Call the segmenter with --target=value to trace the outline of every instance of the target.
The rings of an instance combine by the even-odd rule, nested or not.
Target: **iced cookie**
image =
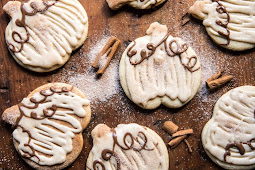
[[[36,89],[29,94],[28,97],[24,98],[21,103],[5,110],[2,116],[3,120],[15,126],[16,128],[13,133],[13,140],[15,148],[25,161],[27,163],[32,167],[38,169],[62,169],[68,166],[77,158],[81,151],[83,146],[83,141],[82,132],[88,124],[90,120],[91,114],[89,101],[85,97],[83,93],[77,88],[67,84],[61,83],[50,83],[42,86]]]
[[[121,58],[119,72],[121,84],[127,96],[135,103],[139,106],[146,109],[153,109],[159,106],[161,103],[170,108],[178,108],[182,106],[192,99],[198,90],[201,82],[201,67],[195,52],[184,42],[179,38],[172,37],[168,32],[166,26],[156,22],[151,24],[144,37],[141,37],[130,43],[124,52]]]
[[[217,164],[222,167],[226,169],[255,169],[255,102],[255,86],[242,86],[229,91],[223,95],[217,102],[214,108],[213,115],[212,117],[205,126],[202,132],[202,140],[203,146],[208,156]]]
[[[201,1],[196,1],[194,5],[189,9],[189,13],[198,19],[203,20],[203,24],[206,28],[207,32],[214,42],[225,48],[236,51],[241,51],[253,48],[255,45],[255,1],[253,0],[205,0]]]
[[[138,9],[148,9],[159,5],[163,3],[166,0],[106,0],[108,4],[108,5],[111,9],[116,10],[127,4],[128,5]]]
[[[146,127],[138,125],[139,124],[120,124],[115,128],[111,128],[104,124],[100,124],[96,126],[92,132],[93,143],[93,147],[91,151],[87,160],[87,170],[95,170],[100,169],[104,170],[113,169],[123,169],[156,170],[168,170],[169,166],[169,158],[167,149],[163,140],[159,137],[157,133],[150,129]]]
[[[3,8],[5,12],[9,15],[11,19],[5,31],[5,36],[8,48],[14,59],[22,66],[30,70],[38,72],[48,72],[57,69],[66,63],[72,52],[83,44],[86,38],[88,30],[88,22],[87,15],[83,7],[78,0],[28,0],[27,2],[13,1],[9,1]]]

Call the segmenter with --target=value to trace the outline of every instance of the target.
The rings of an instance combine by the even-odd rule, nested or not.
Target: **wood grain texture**
[[[92,146],[91,130],[99,123],[106,123],[108,126],[113,127],[120,123],[128,123],[135,122],[149,127],[157,132],[162,138],[166,144],[169,142],[169,136],[165,131],[161,129],[161,120],[171,120],[175,123],[182,129],[186,129],[190,128],[194,129],[194,134],[188,139],[193,149],[193,153],[189,153],[184,143],[172,150],[169,149],[170,163],[170,169],[221,169],[217,165],[213,163],[205,153],[203,149],[200,137],[203,127],[210,118],[212,114],[213,107],[219,97],[231,89],[243,85],[255,85],[255,53],[254,49],[239,53],[228,51],[214,44],[207,34],[201,22],[192,18],[186,25],[182,26],[181,19],[195,0],[169,0],[155,9],[142,11],[131,8],[126,6],[116,11],[110,10],[104,0],[79,0],[82,4],[87,12],[89,19],[89,33],[84,45],[79,49],[74,52],[70,60],[64,66],[57,70],[46,74],[33,73],[23,68],[16,63],[8,51],[4,38],[4,32],[9,20],[7,16],[0,7],[0,54],[0,114],[7,108],[18,103],[34,89],[46,83],[60,81],[69,76],[68,72],[72,71],[73,75],[84,72],[84,70],[92,68],[90,65],[76,65],[85,57],[81,54],[88,54],[91,48],[95,45],[102,35],[114,35],[122,41],[117,54],[112,60],[119,61],[122,53],[127,45],[128,40],[133,40],[138,37],[143,36],[150,23],[157,21],[168,26],[171,35],[183,38],[194,50],[197,54],[202,66],[203,76],[203,81],[200,91],[190,102],[180,109],[169,109],[163,106],[151,111],[147,111],[139,108],[127,98],[122,90],[110,98],[106,103],[94,102],[92,104],[93,119],[87,128],[83,133],[84,141],[84,146],[80,155],[77,159],[68,169],[85,169],[87,157]],[[30,169],[16,151],[13,145],[11,136],[13,129],[1,120],[0,127],[0,169]],[[205,80],[221,69],[225,70],[225,74],[230,74],[235,77],[231,82],[214,92],[210,92],[206,89]],[[1,7],[8,1],[6,0],[0,0]],[[160,123],[154,126],[155,121]]]

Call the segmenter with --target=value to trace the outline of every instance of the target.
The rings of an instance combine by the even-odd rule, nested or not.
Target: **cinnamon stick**
[[[189,13],[186,13],[186,14],[182,16],[181,21],[182,24],[180,25],[182,26],[186,25],[190,20],[190,16]]]
[[[187,138],[187,135],[182,135],[184,136],[179,136],[171,140],[168,144],[171,148],[175,148],[177,146],[181,143],[183,139]]]
[[[223,71],[221,70],[219,71],[211,76],[211,77],[206,80],[207,83],[216,79],[220,77],[221,76],[222,76]]]
[[[193,129],[187,129],[185,130],[181,130],[177,132],[172,135],[173,138],[185,135],[188,135],[193,134]]]
[[[188,148],[189,152],[192,152],[192,150],[191,146],[187,140],[185,139],[191,134],[193,134],[193,129],[189,129],[183,130],[178,131],[178,126],[171,121],[167,121],[164,123],[162,128],[171,135],[172,135],[172,139],[168,144],[172,149],[176,147],[184,140],[184,141]]]
[[[177,131],[179,127],[171,121],[166,121],[163,125],[163,129],[170,134],[172,134],[176,132],[177,132]]]
[[[213,80],[209,82],[206,82],[208,87],[209,87],[210,90],[213,90],[220,87],[230,81],[233,77],[234,76],[229,75],[225,75],[227,76],[224,76],[220,78]]]
[[[97,75],[102,74],[103,74],[106,69],[108,66],[112,58],[117,50],[120,43],[120,39],[119,41],[116,37],[111,37],[108,41],[104,47],[100,52],[96,58],[93,64],[92,63],[92,67],[97,68],[99,68],[99,69],[96,73]],[[99,65],[100,61],[100,59],[103,57],[107,57],[107,60],[104,66],[101,66]],[[101,68],[99,67],[103,67]]]
[[[192,153],[193,152],[191,146],[186,138],[185,140],[184,138],[184,141],[187,146],[190,153]]]

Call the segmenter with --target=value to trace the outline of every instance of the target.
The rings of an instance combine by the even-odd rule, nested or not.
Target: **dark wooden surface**
[[[103,35],[116,35],[122,42],[117,54],[113,60],[119,61],[128,41],[144,35],[146,30],[151,23],[157,21],[163,24],[167,25],[171,34],[182,38],[196,51],[202,65],[203,77],[203,81],[199,92],[188,104],[179,109],[169,109],[163,106],[151,111],[147,111],[139,108],[129,100],[127,98],[121,88],[118,92],[105,102],[92,102],[92,109],[93,117],[87,129],[83,132],[84,142],[84,146],[80,155],[77,159],[68,169],[85,169],[87,156],[92,146],[91,130],[99,123],[105,123],[113,128],[120,123],[128,123],[135,122],[149,127],[156,131],[163,139],[167,143],[169,139],[168,135],[160,128],[160,124],[155,126],[154,123],[160,120],[172,120],[181,128],[194,128],[194,134],[188,140],[191,144],[194,152],[189,154],[183,142],[173,150],[169,149],[170,163],[170,169],[221,169],[208,158],[203,149],[200,137],[203,127],[210,118],[212,114],[213,107],[219,97],[232,88],[244,85],[255,85],[255,49],[244,52],[237,53],[225,50],[215,45],[206,33],[204,28],[201,23],[193,18],[186,25],[182,26],[181,19],[195,0],[168,0],[163,4],[155,9],[151,10],[135,10],[129,7],[124,7],[116,11],[111,11],[104,0],[80,0],[87,12],[89,19],[89,33],[84,45],[78,50],[74,52],[70,60],[61,68],[50,73],[42,74],[34,73],[24,69],[16,63],[8,51],[4,37],[4,32],[9,20],[6,14],[0,9],[0,99],[0,114],[7,108],[20,102],[31,91],[39,86],[49,82],[56,82],[61,81],[70,76],[74,76],[79,73],[83,73],[85,69],[90,69],[90,65],[77,65],[80,61],[85,59],[80,54],[87,54],[97,41]],[[12,141],[12,128],[1,120],[0,127],[0,169],[29,169],[28,165],[23,161],[14,148]],[[226,74],[230,74],[234,76],[233,80],[225,86],[214,92],[210,92],[207,90],[204,82],[208,77],[219,69],[224,69]],[[8,1],[6,0],[0,0],[1,7]]]

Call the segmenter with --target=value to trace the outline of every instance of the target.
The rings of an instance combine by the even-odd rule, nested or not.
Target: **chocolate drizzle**
[[[227,18],[227,19],[228,20],[224,21],[218,19],[216,20],[216,24],[226,29],[227,33],[221,32],[223,31],[218,31],[218,33],[227,39],[227,43],[225,44],[220,44],[223,45],[229,45],[230,41],[230,32],[228,28],[227,27],[230,20],[230,16],[228,12],[225,7],[224,7],[222,3],[220,3],[220,0],[213,0],[214,3],[215,1],[218,5],[218,7],[216,9],[217,12],[221,14],[226,14]]]
[[[157,4],[158,3],[157,0],[155,0],[155,3],[153,5]],[[140,2],[144,2],[146,0],[139,0]]]
[[[142,131],[138,132],[137,136],[135,137],[129,132],[125,133],[123,140],[124,146],[120,145],[118,141],[116,131],[113,129],[111,129],[113,141],[113,148],[112,150],[108,149],[104,149],[101,154],[101,156],[104,161],[108,161],[113,157],[116,159],[117,167],[114,167],[118,170],[121,170],[120,159],[114,150],[116,145],[120,147],[123,150],[129,150],[133,149],[134,151],[139,152],[143,150],[151,151],[155,149],[156,148],[150,148],[152,149],[146,148],[146,146],[148,141],[147,137]],[[105,166],[102,161],[98,160],[95,160],[93,163],[93,169],[96,170],[97,168],[97,166],[99,166],[104,170],[105,170]],[[136,148],[132,145],[134,145],[135,141],[141,146],[138,148]],[[143,145],[139,142],[138,137],[142,138],[144,141]],[[129,144],[127,141],[129,138],[131,142]]]
[[[20,120],[22,116],[24,116],[29,117],[25,115],[23,109],[22,111],[22,107],[24,107],[28,109],[36,109],[39,105],[41,103],[45,102],[47,98],[47,97],[51,96],[56,93],[65,93],[71,91],[72,91],[73,87],[69,90],[65,87],[63,87],[60,89],[55,89],[53,86],[49,88],[50,92],[51,93],[48,93],[44,90],[40,91],[40,95],[44,96],[43,97],[42,99],[38,101],[33,97],[30,98],[30,102],[34,103],[34,105],[33,106],[29,106],[22,103],[19,104],[19,109],[21,114],[20,118],[18,118],[16,123],[18,126],[18,123]],[[47,117],[52,117],[55,113],[57,111],[57,107],[56,105],[52,105],[52,106],[48,108],[43,110],[43,114],[45,114],[41,117],[37,116],[37,113],[36,113],[32,111],[30,116],[34,119],[41,120]]]
[[[35,155],[35,149],[30,145],[31,139],[31,133],[23,128],[24,127],[20,126],[22,130],[22,132],[24,132],[28,134],[29,138],[28,143],[23,145],[29,147],[32,151],[32,153],[31,153],[24,151],[23,150],[24,154],[20,154],[23,156],[27,158],[30,158],[35,157],[40,161],[39,157]]]
[[[252,139],[248,142],[247,143],[252,150],[255,150],[255,148],[252,144],[253,140],[255,143],[255,138]]]
[[[238,142],[240,143],[236,142],[227,144],[226,148],[225,146],[224,161],[226,161],[226,157],[231,155],[230,150],[230,148],[235,147],[237,148],[240,154],[240,155],[244,155],[245,153],[245,147],[244,149],[243,144],[247,144],[252,150],[255,150],[255,148],[252,144],[253,141],[255,141],[255,138],[251,139],[250,141],[246,142]]]
[[[198,61],[196,56],[192,56],[188,58],[188,63],[186,64],[182,61],[181,56],[181,54],[187,51],[189,47],[186,43],[180,44],[178,43],[176,39],[173,39],[168,43],[169,49],[167,47],[167,40],[170,35],[169,34],[165,34],[167,35],[156,45],[155,45],[152,43],[148,43],[146,47],[151,52],[147,53],[148,52],[144,49],[142,49],[140,53],[141,59],[137,62],[133,62],[131,58],[137,54],[137,50],[133,49],[133,48],[136,44],[135,40],[133,44],[129,49],[128,48],[127,54],[129,58],[130,63],[133,65],[137,65],[141,63],[146,59],[147,59],[153,55],[158,47],[162,44],[164,43],[165,50],[168,56],[173,57],[177,55],[178,55],[182,65],[191,72],[194,72],[200,69],[200,67],[194,70],[193,69],[196,65]],[[176,49],[173,46],[175,43]]]
[[[23,150],[24,154],[21,153],[21,155],[27,158],[36,157],[40,162],[40,160],[35,154],[35,149],[30,145],[31,139],[32,138],[29,130],[26,129],[20,125],[19,126],[19,122],[23,116],[28,117],[30,116],[25,115],[24,110],[23,112],[22,107],[24,107],[30,109],[36,109],[39,105],[41,103],[45,102],[47,99],[47,97],[51,96],[55,93],[65,93],[71,91],[72,91],[73,87],[69,90],[65,87],[63,87],[60,89],[56,89],[52,86],[51,88],[50,86],[50,93],[46,94],[48,93],[44,90],[40,91],[40,93],[43,97],[44,95],[43,99],[37,101],[34,97],[32,97],[30,98],[30,102],[34,103],[34,106],[28,106],[22,103],[19,104],[19,109],[21,114],[19,118],[17,120],[16,125],[22,129],[22,131],[28,134],[29,138],[28,142],[25,144],[23,145],[29,147],[32,151],[32,153],[29,153]],[[57,106],[55,105],[53,105],[47,109],[43,109],[44,117],[38,117],[36,112],[33,112],[32,110],[30,117],[37,120],[41,120],[47,117],[52,117],[55,113],[57,110]]]
[[[20,44],[20,48],[17,49],[12,43],[8,43],[7,41],[7,44],[10,50],[15,53],[18,53],[22,51],[25,43],[27,43],[29,40],[30,36],[29,32],[27,28],[26,21],[25,23],[26,16],[33,16],[37,14],[37,13],[41,13],[41,14],[45,13],[48,9],[50,7],[54,5],[55,5],[56,2],[52,3],[54,4],[49,4],[48,1],[44,0],[43,3],[45,7],[42,9],[41,10],[37,9],[35,2],[31,2],[30,5],[30,7],[34,10],[30,12],[26,10],[24,1],[23,3],[22,1],[21,4],[20,10],[22,14],[22,18],[20,19],[16,19],[15,24],[19,27],[21,27],[25,29],[26,34],[26,38],[24,39],[21,35],[21,34],[14,30],[12,33],[12,37],[13,41],[19,44]],[[57,1],[59,0],[55,0]]]
[[[239,143],[236,142],[232,143],[227,144],[226,148],[225,146],[224,161],[226,161],[226,156],[230,156],[231,155],[230,150],[230,148],[235,147],[238,149],[240,154],[243,155],[245,152],[245,150],[243,146],[242,147],[242,143]]]
[[[101,163],[103,162],[99,160],[95,160],[93,163],[93,169],[96,170],[97,169],[97,165],[100,165],[102,169],[103,170],[105,170],[105,167],[103,163]]]

